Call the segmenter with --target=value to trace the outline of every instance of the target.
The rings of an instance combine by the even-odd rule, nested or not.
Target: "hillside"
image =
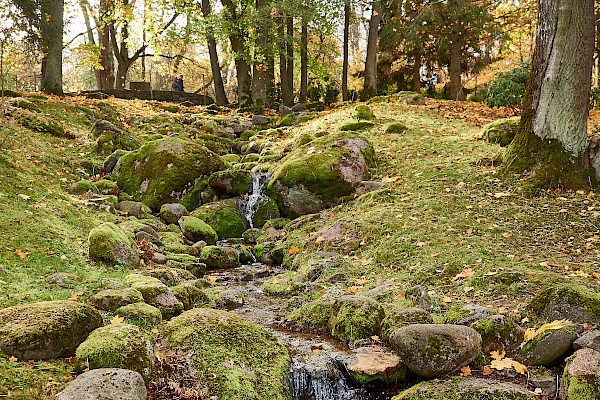
[[[497,159],[503,148],[480,139],[482,125],[514,114],[514,110],[491,110],[481,105],[436,101],[424,106],[406,105],[399,96],[370,101],[375,123],[349,139],[366,138],[374,149],[373,160],[367,160],[369,181],[377,183],[374,191],[344,195],[322,211],[297,217],[287,210],[291,223],[254,232],[270,240],[246,245],[259,260],[283,267],[262,286],[292,313],[281,321],[287,328],[323,332],[329,320],[320,326],[315,309],[305,305],[324,303],[327,294],[367,296],[391,308],[422,304],[414,288],[420,286],[429,302],[431,318],[437,323],[455,323],[465,316],[464,305],[479,305],[516,323],[515,333],[552,321],[530,305],[535,296],[550,288],[566,285],[584,293],[593,305],[600,304],[599,226],[600,208],[596,192],[541,192],[533,196],[516,176],[510,179],[499,178]],[[318,113],[309,111],[301,123],[289,125],[274,118],[264,130],[242,128],[247,140],[242,142],[238,126],[253,118],[225,109],[215,111],[201,107],[180,107],[154,102],[88,99],[80,97],[50,98],[33,94],[12,101],[0,132],[0,308],[45,301],[66,300],[88,304],[97,292],[113,287],[114,282],[124,282],[130,273],[159,268],[141,252],[143,261],[134,267],[90,258],[89,232],[102,224],[134,221],[122,210],[114,210],[118,200],[136,200],[134,192],[124,195],[120,178],[106,174],[105,158],[92,130],[97,120],[113,121],[137,146],[169,138],[201,144],[220,154],[248,152],[237,157],[224,157],[230,170],[281,173],[283,163],[298,154],[309,155],[320,151],[320,146],[335,148],[340,126],[354,121],[355,103]],[[0,397],[15,399],[50,399],[76,376],[74,359],[26,361],[0,353]],[[521,375],[489,368],[489,354],[482,355],[465,374],[525,383]],[[388,344],[385,334],[338,336],[354,347],[367,344]],[[121,185],[94,193],[74,191],[81,179],[97,183],[101,178]],[[58,122],[65,130],[48,133],[39,120],[33,124],[29,115],[45,116]],[[151,339],[162,339],[164,324],[141,327]],[[182,268],[197,264],[189,250],[191,242],[182,244],[188,253],[178,259]],[[324,264],[314,260],[319,252],[336,253],[336,261]],[[219,271],[208,265],[206,282],[219,285]],[[100,313],[109,326],[116,314],[105,310]],[[221,301],[212,302],[212,307],[227,308]],[[541,367],[531,368],[541,375],[548,373]],[[236,199],[246,197],[244,193],[228,196]],[[284,215],[283,200],[279,200],[279,211]],[[212,225],[221,240],[223,235]],[[214,195],[220,202],[228,199]]]

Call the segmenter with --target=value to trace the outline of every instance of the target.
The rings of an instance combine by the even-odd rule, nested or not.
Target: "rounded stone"
[[[143,378],[138,372],[123,369],[111,368],[102,368],[88,371],[80,375],[57,396],[58,400],[145,400],[147,397],[147,392]]]

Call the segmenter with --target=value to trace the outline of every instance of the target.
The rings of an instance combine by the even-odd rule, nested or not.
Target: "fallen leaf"
[[[486,366],[483,367],[482,372],[483,375],[489,375],[493,373],[495,371],[490,368],[490,367],[486,365]]]
[[[365,259],[361,260],[362,267],[363,266],[365,266],[371,264],[373,259],[371,258],[367,259]]]
[[[452,301],[452,299],[448,296],[444,296],[442,300],[445,303],[451,303]]]
[[[211,283],[215,283],[217,279],[217,277],[215,276],[208,276],[208,278]]]
[[[531,328],[529,328],[525,331],[524,340],[523,344],[533,339],[542,333],[551,330],[557,330],[572,325],[571,321],[564,319],[560,320],[556,320],[545,324],[536,330]]]
[[[453,279],[453,281],[455,281],[461,278],[468,278],[474,276],[475,273],[473,269],[471,268],[465,268],[462,272],[456,275]]]
[[[426,245],[426,243],[421,241],[419,243],[418,241],[416,245],[419,247],[424,247],[422,246]]]
[[[325,242],[325,238],[322,236],[320,236],[314,241],[318,244],[323,242],[324,240]]]
[[[291,246],[288,252],[290,255],[294,255],[298,253],[299,253],[299,247],[297,246]]]
[[[372,336],[371,335],[371,339],[375,341],[379,341],[380,339],[380,337],[376,335]]]
[[[473,229],[471,228],[470,228],[465,232],[469,235],[471,235],[473,233]]]
[[[9,356],[9,360],[10,362],[14,362],[18,361],[18,358],[17,358],[13,356],[11,356],[10,358]]]
[[[538,396],[543,394],[544,393],[542,389],[538,387],[538,388],[535,389],[534,392],[537,396],[538,394]]]
[[[472,374],[471,370],[469,366],[463,366],[465,367],[461,367],[460,370],[462,372],[463,376],[471,376]]]
[[[524,375],[528,370],[526,366],[518,362],[513,360],[513,367],[517,373],[522,374]]]
[[[67,258],[66,255],[61,255],[60,259],[62,260],[60,261],[66,261]]]
[[[494,197],[498,199],[503,197],[507,197],[510,196],[510,193],[502,192],[498,192],[500,193],[496,193],[495,192]]]
[[[369,282],[368,281],[367,279],[358,279],[354,282],[358,285],[363,285]]]
[[[502,235],[503,237],[508,239],[509,238],[513,235],[512,234],[507,232],[506,232],[502,233]]]
[[[498,351],[491,351],[490,354],[491,358],[495,360],[499,360],[503,359],[506,353],[505,352],[505,351],[500,352]]]
[[[25,252],[20,249],[17,249],[15,252],[15,253],[19,258],[24,259],[27,257],[28,253]]]
[[[23,194],[18,194],[18,197],[22,198],[24,200],[29,200],[30,198],[30,196]]]
[[[588,278],[591,276],[585,272],[581,270],[577,270],[579,271],[576,271],[576,275],[580,277]]]
[[[358,290],[363,288],[363,286],[351,286],[353,287],[349,287],[348,290],[351,293],[356,293]]]
[[[79,297],[80,296],[76,293],[74,293],[67,299],[70,301],[78,301]]]
[[[592,273],[592,276],[597,279],[599,279],[600,277],[600,273],[596,272]]]
[[[124,320],[125,319],[117,315],[111,319],[110,323],[113,324],[121,324]]]

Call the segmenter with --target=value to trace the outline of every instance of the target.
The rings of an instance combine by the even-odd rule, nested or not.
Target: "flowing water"
[[[266,197],[263,192],[265,184],[267,183],[270,178],[270,174],[252,174],[252,181],[250,193],[246,202],[241,205],[241,212],[248,227],[250,228],[254,228],[253,223],[253,217],[261,203],[261,200],[266,200]]]

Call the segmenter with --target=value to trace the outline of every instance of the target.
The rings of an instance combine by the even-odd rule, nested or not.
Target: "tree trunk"
[[[90,19],[90,12],[91,8],[87,0],[80,0],[79,3],[84,19],[84,22],[86,26],[87,36],[88,43],[94,45],[96,44]],[[92,69],[96,78],[96,84],[98,89],[102,88],[101,87],[102,81],[101,71],[93,67]]]
[[[229,38],[232,52],[234,53],[238,88],[238,100],[240,108],[252,107],[251,86],[251,68],[243,56],[245,50],[244,48],[245,32],[233,29],[229,34]],[[236,8],[232,0],[221,0],[224,7],[228,9],[232,25],[239,25],[238,22],[239,17],[237,14]]]
[[[421,55],[420,51],[416,50],[414,51],[414,55],[413,72],[412,70],[413,77],[412,84],[412,88],[414,92],[420,93],[421,87]]]
[[[462,51],[461,28],[461,22],[458,18],[452,22],[452,26],[449,73],[451,99],[459,101],[464,101],[466,97],[462,89],[462,73],[461,69]],[[452,7],[456,7],[455,15],[459,13],[459,6],[456,2],[452,2]]]
[[[100,16],[96,22],[99,30],[100,56],[100,65],[102,69],[99,72],[101,78],[99,89],[113,89],[115,82],[113,56],[110,40],[110,29],[108,21],[112,19],[112,8],[109,0],[100,0],[100,8],[99,10]]]
[[[302,24],[301,33],[301,52],[300,56],[301,60],[300,92],[299,93],[299,102],[305,103],[307,99],[308,81],[308,30],[307,21],[303,20]]]
[[[348,85],[348,79],[349,57],[349,36],[350,14],[350,0],[346,0],[344,4],[344,17],[343,40],[343,54],[342,77],[342,100],[345,102],[349,100]]]
[[[281,98],[281,102],[285,105],[289,105],[292,101],[290,99],[290,94],[288,90],[288,77],[287,68],[288,64],[286,58],[287,57],[286,50],[285,26],[284,21],[284,17],[282,16],[278,18],[279,53],[280,81]]]
[[[288,76],[287,77],[287,92],[289,93],[288,102],[283,104],[290,106],[294,105],[294,20],[292,16],[288,16],[286,26],[286,51],[287,55],[286,59],[287,63],[286,71]]]
[[[377,53],[378,31],[381,19],[380,6],[380,0],[373,0],[371,19],[369,23],[369,29],[367,45],[367,50],[364,74],[364,86],[361,100],[366,100],[377,95],[377,76],[376,72],[377,64]]]
[[[62,55],[64,22],[63,18],[64,12],[64,0],[51,0],[42,2],[41,15],[40,34],[42,42],[42,52],[43,56],[42,63],[42,90],[47,93],[58,95],[63,95],[62,80]]]
[[[213,28],[211,25],[208,30],[206,35],[209,54],[209,58],[213,77],[213,81],[215,93],[215,103],[220,106],[228,104],[228,100],[225,93],[224,85],[218,58],[217,47],[216,41],[211,32]],[[206,20],[211,15],[211,9],[210,0],[202,0],[201,6],[203,15]]]
[[[276,101],[275,76],[275,58],[273,54],[269,54],[267,61],[267,95],[268,101],[267,105],[270,106]]]
[[[504,169],[510,173],[527,171],[530,180],[535,188],[554,188],[579,189],[597,185],[596,175],[600,175],[600,156],[593,160],[595,175],[589,160],[595,150],[589,146],[587,130],[588,105],[594,47],[594,0],[539,1],[539,21],[532,70],[524,100],[523,109],[519,131],[504,156]]]
[[[257,28],[256,46],[254,58],[252,82],[252,96],[253,104],[261,109],[267,102],[267,92],[268,68],[266,64],[268,56],[269,50],[268,46],[270,23],[271,18],[267,17],[268,13],[267,8],[267,0],[256,0],[255,4],[257,13],[260,17],[260,21]]]

